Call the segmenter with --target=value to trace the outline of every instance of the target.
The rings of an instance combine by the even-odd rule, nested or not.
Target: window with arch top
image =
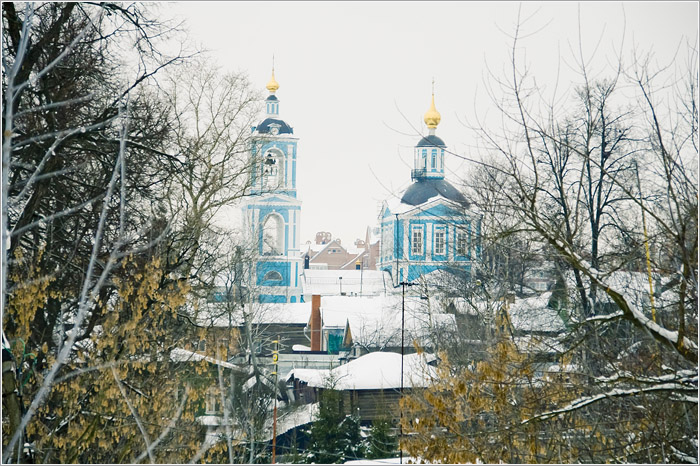
[[[263,226],[262,251],[264,255],[279,255],[283,254],[284,248],[284,219],[278,214],[270,214],[265,220]]]
[[[265,281],[281,281],[283,278],[281,274],[279,272],[275,271],[270,271],[265,274],[265,275],[263,279]]]
[[[272,149],[266,152],[263,158],[262,168],[263,182],[264,186],[272,189],[282,187],[284,184],[284,155],[277,150]]]

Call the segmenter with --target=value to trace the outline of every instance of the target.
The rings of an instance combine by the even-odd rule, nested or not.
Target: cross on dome
[[[441,115],[437,110],[435,106],[434,95],[434,80],[433,78],[432,87],[432,96],[431,105],[429,109],[424,116],[424,120],[427,126],[430,130],[434,130],[437,127],[441,120]]]
[[[278,83],[275,78],[274,71],[274,55],[273,58],[272,75],[270,81],[267,83],[266,87],[270,92],[274,94],[279,88],[280,87]]]

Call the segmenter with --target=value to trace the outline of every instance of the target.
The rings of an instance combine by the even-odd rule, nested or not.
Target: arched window
[[[284,220],[279,214],[270,214],[265,220],[263,227],[263,246],[262,244],[263,255],[279,255],[283,254],[284,248]]]
[[[263,181],[264,186],[271,189],[284,187],[284,157],[282,153],[275,149],[266,151],[263,157],[262,169]]]
[[[281,281],[283,277],[282,276],[279,272],[275,271],[270,271],[265,274],[265,275],[263,279],[265,281]]]
[[[434,172],[437,166],[437,151],[436,149],[432,149],[431,154],[431,170]]]

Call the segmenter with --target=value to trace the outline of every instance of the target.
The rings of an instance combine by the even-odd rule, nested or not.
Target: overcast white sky
[[[572,47],[578,48],[579,10],[584,55],[596,54],[595,68],[602,72],[607,62],[614,62],[624,33],[625,49],[651,50],[660,63],[670,63],[681,40],[698,41],[698,2],[436,2],[181,2],[167,5],[163,13],[185,20],[192,41],[209,50],[225,71],[245,71],[254,85],[264,92],[274,55],[281,118],[294,127],[295,136],[299,137],[298,196],[302,200],[301,241],[313,240],[316,231],[329,231],[348,245],[364,235],[366,227],[376,225],[381,200],[398,195],[411,183],[412,148],[426,130],[421,118],[430,105],[431,79],[435,79],[436,106],[443,119],[436,132],[454,153],[474,156],[475,136],[464,123],[496,112],[484,91],[489,69],[500,76],[505,71],[519,8],[527,38],[522,41],[523,57],[540,84],[550,86],[559,66],[562,85],[570,86],[579,79],[568,70]],[[470,170],[469,164],[454,156],[445,159],[449,179],[456,182]]]

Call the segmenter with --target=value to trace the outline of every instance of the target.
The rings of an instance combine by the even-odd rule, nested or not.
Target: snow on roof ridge
[[[218,365],[231,369],[236,369],[237,367],[231,363],[198,353],[180,348],[175,348],[171,350],[170,357],[172,361],[177,362],[199,361],[204,360],[213,364]]]

